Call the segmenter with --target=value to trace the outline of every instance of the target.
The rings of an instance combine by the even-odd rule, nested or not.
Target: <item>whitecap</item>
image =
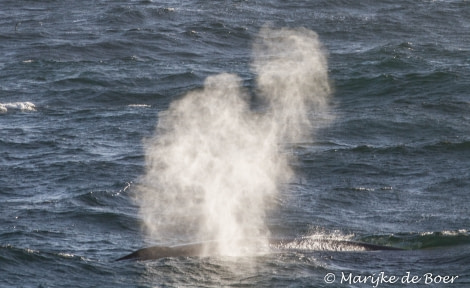
[[[34,103],[30,102],[14,102],[10,103],[0,103],[0,113],[5,113],[11,110],[16,111],[14,110],[21,111],[36,111],[36,107]]]
[[[58,256],[65,258],[72,258],[76,256],[74,254],[66,253],[58,253]]]
[[[151,105],[145,104],[129,104],[128,107],[143,108],[147,108],[151,107]]]

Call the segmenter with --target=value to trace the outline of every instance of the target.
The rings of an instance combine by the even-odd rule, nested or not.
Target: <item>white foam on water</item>
[[[151,105],[145,104],[129,104],[128,107],[139,108],[147,108],[151,107]]]
[[[0,103],[0,113],[6,113],[9,111],[36,111],[36,105],[31,102],[14,102],[10,103]]]

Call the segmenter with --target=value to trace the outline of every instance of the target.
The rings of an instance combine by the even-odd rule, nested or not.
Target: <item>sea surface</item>
[[[0,7],[0,287],[470,287],[470,2],[462,0],[326,1],[160,1],[145,0],[28,1],[2,0]],[[153,244],[143,232],[139,206],[134,200],[139,181],[146,171],[144,142],[154,135],[160,112],[188,92],[202,87],[206,77],[228,72],[238,75],[247,90],[256,95],[256,75],[252,68],[253,42],[260,29],[267,25],[274,28],[305,28],[316,32],[327,53],[329,77],[333,88],[330,113],[334,121],[318,129],[313,140],[289,144],[297,177],[277,195],[277,208],[267,214],[266,221],[272,235],[278,237],[342,239],[396,247],[406,250],[365,252],[310,249],[310,245],[251,257],[183,257],[146,261],[113,261],[135,250]]]

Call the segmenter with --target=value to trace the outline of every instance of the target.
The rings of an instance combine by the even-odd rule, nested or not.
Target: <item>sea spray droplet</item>
[[[147,170],[142,180],[137,197],[145,224],[146,231],[152,239],[162,242],[185,242],[217,240],[219,253],[225,255],[242,255],[258,253],[259,247],[268,247],[269,232],[265,223],[265,214],[270,198],[277,194],[281,184],[290,180],[293,175],[287,154],[280,151],[279,143],[298,140],[300,135],[311,135],[311,129],[309,113],[318,109],[326,109],[329,92],[326,61],[316,34],[306,29],[294,30],[283,29],[275,30],[264,28],[255,42],[253,67],[258,74],[258,83],[261,95],[269,106],[265,113],[255,112],[250,109],[248,94],[243,90],[239,76],[226,73],[209,77],[205,81],[203,89],[190,92],[182,98],[171,104],[168,110],[160,113],[155,136],[146,143],[146,160]]]

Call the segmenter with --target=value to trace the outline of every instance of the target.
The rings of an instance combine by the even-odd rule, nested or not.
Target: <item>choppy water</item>
[[[341,283],[341,274],[400,276],[399,283],[380,283],[377,287],[449,287],[442,283],[427,286],[425,274],[459,276],[450,287],[468,287],[470,280],[470,210],[470,94],[470,4],[466,1],[275,1],[269,3],[243,1],[191,2],[163,1],[4,1],[0,11],[0,287],[215,287],[224,286],[259,287],[373,287],[374,283]],[[256,94],[255,76],[250,68],[252,40],[266,22],[275,27],[305,27],[318,33],[329,54],[329,72],[333,87],[334,122],[318,131],[313,142],[291,144],[290,151],[299,159],[292,164],[300,176],[279,195],[277,208],[269,214],[268,225],[273,235],[281,237],[323,236],[400,247],[407,251],[361,252],[313,251],[308,244],[299,249],[250,258],[177,258],[135,263],[112,262],[131,251],[149,244],[141,232],[137,205],[132,201],[136,184],[145,170],[143,140],[153,135],[159,112],[185,92],[201,87],[205,77],[223,72],[239,74],[248,90]],[[407,272],[422,278],[418,283],[400,283]],[[333,272],[337,279],[334,284],[325,284],[324,277]]]

